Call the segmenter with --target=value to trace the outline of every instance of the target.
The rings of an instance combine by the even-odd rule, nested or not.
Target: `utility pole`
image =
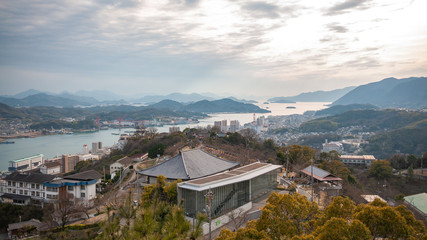
[[[289,149],[287,149],[286,152],[286,161],[287,159],[286,168],[286,176],[288,180],[290,179],[288,175],[289,169],[288,171],[289,167]]]
[[[315,201],[314,200],[314,192],[313,177],[313,159],[311,159],[311,183],[312,189],[311,198],[311,202]]]
[[[212,200],[214,196],[214,194],[209,187],[209,191],[205,194],[205,196],[207,200],[206,210],[208,214],[209,228],[209,240],[213,239],[212,238],[211,233],[211,214]]]

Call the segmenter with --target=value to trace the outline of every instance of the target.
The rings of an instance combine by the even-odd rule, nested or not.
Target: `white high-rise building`
[[[229,131],[231,132],[235,132],[239,130],[240,128],[240,124],[238,120],[231,120],[230,122],[230,126]]]
[[[88,154],[89,152],[88,146],[86,143],[84,146],[83,144],[82,153],[83,154]]]

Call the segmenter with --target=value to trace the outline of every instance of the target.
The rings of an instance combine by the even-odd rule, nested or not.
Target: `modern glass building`
[[[178,184],[178,200],[182,200],[185,210],[187,216],[192,218],[196,217],[198,212],[202,213],[206,211],[207,201],[206,195],[210,189],[213,193],[211,212],[212,217],[217,217],[257,199],[272,191],[277,185],[277,170],[282,166],[256,162],[230,171],[206,177],[188,181]]]

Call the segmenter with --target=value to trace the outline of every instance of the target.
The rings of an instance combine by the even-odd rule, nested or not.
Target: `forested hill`
[[[323,91],[307,92],[299,94],[299,95],[287,97],[277,97],[269,99],[267,101],[281,103],[302,102],[332,102],[338,99],[346,94],[355,88],[357,88],[353,86],[349,87],[347,87],[342,89],[338,89],[329,91]]]
[[[427,112],[415,112],[399,110],[356,110],[354,111],[350,111],[337,115],[315,119],[301,124],[300,130],[304,132],[324,132],[335,131],[341,127],[358,126],[365,126],[365,130],[370,131],[378,131],[384,129],[398,129],[419,121],[427,119]]]
[[[72,117],[73,118],[80,119],[85,118],[89,120],[95,120],[99,115],[102,120],[114,120],[125,115],[127,120],[150,120],[157,117],[187,117],[202,118],[208,116],[202,113],[186,112],[185,111],[177,112],[166,109],[158,109],[142,107],[126,106],[128,105],[120,106],[97,107],[89,108],[67,108],[45,107],[14,108],[0,102],[0,119],[21,119],[36,122],[58,120],[62,118]]]
[[[420,121],[412,123],[404,127],[394,130],[379,133],[369,139],[369,143],[362,147],[365,151],[381,159],[391,157],[395,153],[422,155],[426,151],[427,147],[427,119],[425,119]]]
[[[235,101],[231,99],[226,98],[221,100],[209,101],[205,100],[194,103],[184,106],[184,110],[193,112],[216,113],[223,112],[244,113],[267,113],[271,111],[266,110],[262,109],[257,106],[253,104],[243,103]]]
[[[193,112],[204,113],[266,113],[271,111],[262,109],[255,105],[250,103],[244,103],[233,100],[233,99],[226,98],[224,99],[216,100],[212,101],[204,100],[193,103],[187,104],[180,103],[172,100],[164,100],[154,104],[148,106],[149,108],[162,109],[167,109],[177,111]]]
[[[392,78],[388,78],[381,81],[359,86],[334,102],[333,105],[362,104],[371,104],[385,108],[407,108],[414,109],[427,107],[427,77],[412,77],[410,78],[400,79]]]
[[[329,108],[320,110],[315,112],[315,116],[328,116],[340,114],[348,111],[357,110],[376,109],[378,109],[379,108],[375,106],[370,104],[352,104],[348,105],[338,105],[330,107]]]

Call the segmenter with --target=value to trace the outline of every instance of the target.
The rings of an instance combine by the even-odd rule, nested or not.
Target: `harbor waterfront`
[[[103,146],[110,147],[117,143],[119,130],[117,129],[109,129],[95,132],[53,135],[43,136],[32,138],[27,138],[13,139],[14,144],[0,144],[0,170],[7,170],[9,161],[31,156],[33,155],[42,154],[47,158],[51,158],[65,154],[81,153],[83,145],[87,144],[90,148],[92,142],[103,142]],[[280,115],[303,114],[305,111],[325,109],[328,102],[299,102],[297,103],[281,103],[259,104],[260,107],[271,111],[271,113],[259,114],[255,114],[256,117],[264,116],[267,117],[271,115],[275,116]],[[190,124],[174,125],[183,130],[188,127],[205,127],[208,125],[213,125],[214,121],[227,120],[238,120],[241,125],[253,121],[254,113],[243,113],[225,114],[210,114],[210,118],[200,119],[199,123],[195,124]],[[165,125],[161,127],[156,127],[159,132],[168,132],[170,125]],[[132,128],[123,128],[120,133],[126,133],[135,130]],[[294,106],[296,109],[287,109],[288,106]]]

